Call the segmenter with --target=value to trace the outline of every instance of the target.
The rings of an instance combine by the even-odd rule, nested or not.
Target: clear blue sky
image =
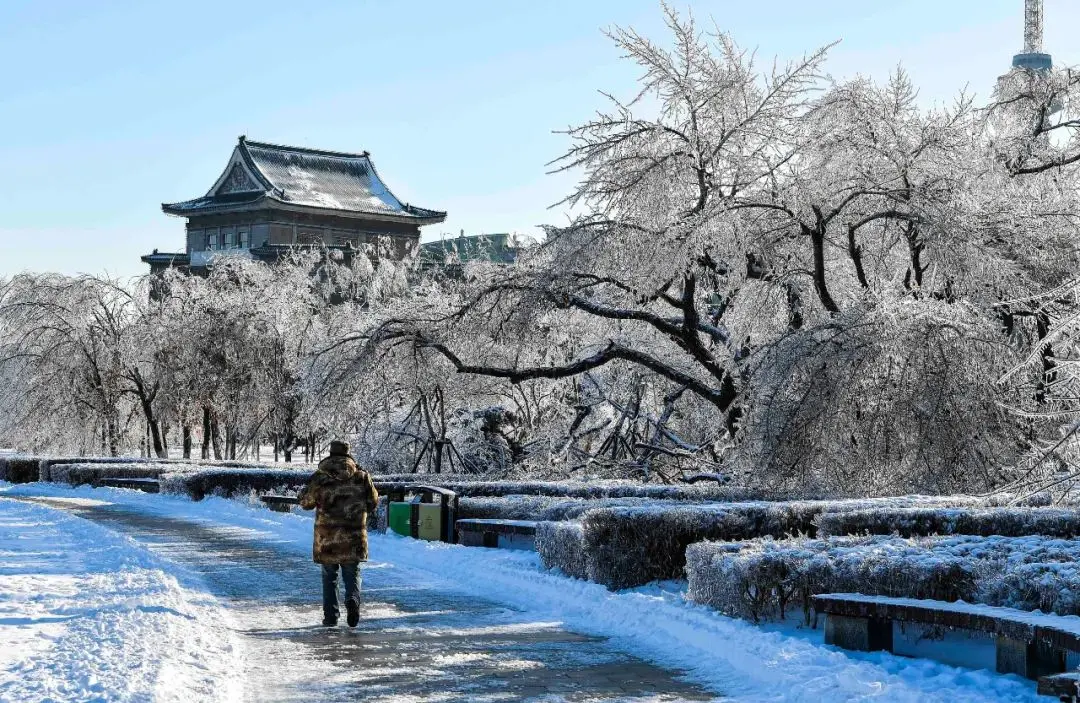
[[[159,204],[202,195],[219,174],[239,134],[260,140],[346,151],[368,149],[389,187],[410,203],[449,211],[446,223],[425,228],[425,240],[450,232],[533,231],[536,224],[562,221],[559,211],[547,208],[568,192],[570,178],[545,175],[545,163],[562,153],[567,141],[552,131],[583,120],[604,103],[596,90],[631,95],[637,74],[599,30],[617,23],[660,38],[665,36],[659,4],[651,0],[446,0],[245,2],[194,0],[173,3],[69,0],[0,0],[0,277],[26,269],[128,275],[144,272],[139,256],[155,248],[167,251],[183,249],[183,220],[162,215]],[[946,100],[966,85],[984,96],[1021,46],[1023,0],[693,0],[673,5],[714,21],[763,57],[791,58],[840,38],[827,67],[838,78],[860,73],[882,78],[900,62],[911,72],[926,101]],[[1080,2],[1047,0],[1047,47],[1059,65],[1080,63],[1075,38],[1080,28]]]

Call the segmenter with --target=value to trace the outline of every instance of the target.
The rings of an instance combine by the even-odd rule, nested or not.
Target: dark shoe
[[[357,627],[359,620],[359,603],[352,600],[346,601],[347,621],[349,627]]]
[[[321,625],[328,627],[333,627],[337,626],[338,622],[337,618],[324,618]]]

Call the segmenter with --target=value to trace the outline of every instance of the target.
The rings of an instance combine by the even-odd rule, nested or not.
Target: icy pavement
[[[376,561],[363,570],[365,607],[359,628],[321,628],[318,568],[305,556],[270,539],[255,539],[246,531],[143,512],[134,507],[50,498],[32,499],[125,534],[165,558],[198,573],[213,594],[226,603],[242,645],[246,699],[261,701],[474,701],[713,700],[716,695],[677,679],[675,674],[613,649],[602,639],[569,632],[557,623],[537,621],[523,613],[481,598],[450,594],[435,589],[417,572],[406,572]]]
[[[281,514],[239,501],[210,498],[196,503],[180,497],[44,484],[0,485],[0,497],[47,500],[136,538],[162,556],[198,570],[200,580],[229,605],[225,615],[237,624],[246,663],[236,677],[247,681],[252,700],[682,700],[711,699],[821,703],[861,701],[968,703],[996,701],[1038,702],[1033,681],[884,653],[854,653],[822,645],[822,631],[756,626],[685,601],[682,583],[615,592],[543,569],[535,553],[462,547],[372,534],[371,559],[364,573],[369,612],[358,631],[320,629],[318,572],[310,560],[311,514]]]

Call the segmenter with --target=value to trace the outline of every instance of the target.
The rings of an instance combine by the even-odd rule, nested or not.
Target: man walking
[[[360,563],[368,560],[367,514],[375,508],[378,494],[367,471],[360,468],[349,454],[350,447],[346,442],[332,441],[330,447],[330,455],[321,461],[317,470],[299,495],[300,506],[306,510],[316,509],[313,548],[313,558],[322,568],[324,626],[336,626],[339,616],[337,574],[340,567],[344,584],[348,626],[355,627],[359,621],[360,591]]]

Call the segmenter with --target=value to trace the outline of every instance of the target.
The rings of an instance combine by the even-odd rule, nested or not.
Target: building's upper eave
[[[161,207],[165,213],[182,216],[188,216],[198,214],[205,214],[246,208],[265,199],[266,194],[262,192],[244,192],[242,193],[230,193],[203,197],[176,203],[163,203]]]
[[[288,210],[329,214],[364,219],[430,224],[445,221],[446,212],[411,205],[398,199],[381,180],[367,152],[351,153],[287,146],[249,140],[241,136],[226,169],[204,197],[162,206],[165,213],[181,215],[222,212],[233,209],[248,210],[265,198],[271,206]]]
[[[161,264],[175,266],[186,266],[190,264],[190,256],[186,253],[177,252],[169,253],[155,251],[153,253],[141,256],[141,260],[145,263],[152,264]]]

